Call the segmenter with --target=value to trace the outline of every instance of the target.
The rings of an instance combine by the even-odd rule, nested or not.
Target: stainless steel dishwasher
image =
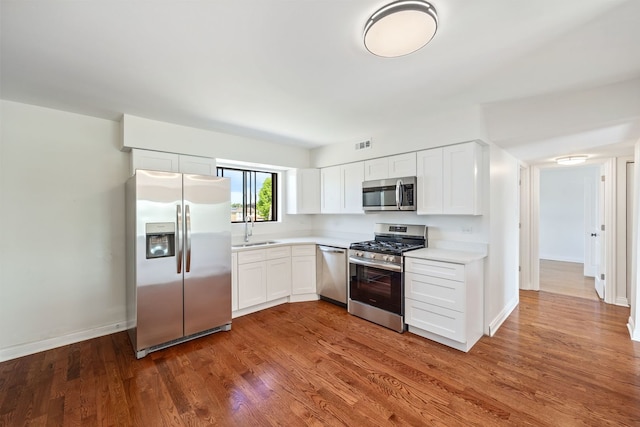
[[[318,245],[316,258],[317,262],[317,287],[320,298],[329,302],[345,307],[347,302],[347,249]]]

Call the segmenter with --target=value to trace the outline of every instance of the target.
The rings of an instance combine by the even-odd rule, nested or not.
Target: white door
[[[596,246],[599,226],[598,223],[598,202],[597,193],[598,189],[597,184],[599,180],[599,174],[594,173],[592,176],[584,178],[584,230],[585,236],[583,274],[587,277],[595,277],[599,260],[597,256]]]
[[[605,183],[601,178],[598,183],[599,190],[597,193],[598,216],[597,220],[598,228],[595,233],[597,235],[593,237],[596,241],[595,246],[595,256],[597,261],[595,281],[595,289],[600,299],[604,299],[605,291],[605,254],[604,239],[606,230],[604,228],[605,206]],[[604,167],[601,167],[599,176],[604,177]]]

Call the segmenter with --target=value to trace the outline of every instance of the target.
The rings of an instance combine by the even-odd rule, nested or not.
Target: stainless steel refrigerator
[[[141,358],[153,351],[207,334],[231,328],[231,243],[230,220],[230,186],[228,178],[139,170],[126,182],[127,231],[127,313],[130,338],[137,358]]]

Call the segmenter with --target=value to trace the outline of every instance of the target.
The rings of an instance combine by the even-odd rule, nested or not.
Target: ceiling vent
[[[355,144],[355,150],[358,150],[367,149],[371,148],[371,141],[369,140],[361,142]]]

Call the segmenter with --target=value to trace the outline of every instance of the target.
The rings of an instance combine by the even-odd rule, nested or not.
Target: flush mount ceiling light
[[[438,20],[436,12],[432,5],[424,1],[416,0],[401,0],[389,4],[376,11],[368,20],[364,29],[364,44],[368,51],[375,55],[383,57],[399,57],[417,51],[428,43],[436,33]]]
[[[556,159],[557,164],[564,165],[574,165],[578,164],[583,163],[587,160],[587,156],[585,155],[580,155],[576,156],[572,156],[564,157]]]

